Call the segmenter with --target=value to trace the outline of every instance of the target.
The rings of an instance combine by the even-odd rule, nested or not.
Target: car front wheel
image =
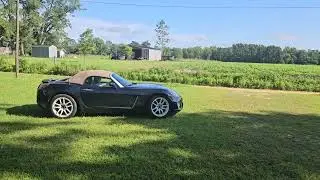
[[[156,118],[163,118],[167,117],[170,113],[170,105],[169,101],[166,97],[162,96],[156,96],[152,98],[149,104],[149,110],[151,115]]]
[[[77,104],[74,99],[70,96],[65,94],[61,94],[54,96],[51,101],[50,108],[53,115],[58,118],[68,118],[72,117],[76,114],[77,110]]]

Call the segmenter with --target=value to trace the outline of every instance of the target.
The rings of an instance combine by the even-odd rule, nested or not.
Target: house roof
[[[110,77],[112,73],[113,72],[101,70],[89,70],[87,71],[81,71],[76,74],[73,76],[69,78],[69,82],[72,83],[83,85],[85,81],[88,77],[95,76],[103,77],[107,78],[111,78]]]

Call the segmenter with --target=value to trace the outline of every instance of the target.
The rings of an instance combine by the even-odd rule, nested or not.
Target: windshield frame
[[[112,73],[111,76],[110,76],[113,81],[121,88],[126,87],[132,85],[132,82],[131,82],[119,75],[115,73]]]

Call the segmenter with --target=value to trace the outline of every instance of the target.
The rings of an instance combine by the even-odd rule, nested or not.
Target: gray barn
[[[161,60],[162,56],[162,51],[160,49],[150,48],[135,48],[134,50],[133,48],[134,55],[134,59],[138,59],[153,60]]]
[[[57,56],[57,47],[52,45],[50,46],[32,46],[32,57],[36,57],[51,58],[56,58]]]

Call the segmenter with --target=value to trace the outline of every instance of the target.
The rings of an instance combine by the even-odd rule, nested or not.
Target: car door
[[[133,105],[137,97],[132,94],[128,93],[124,88],[120,88],[116,86],[116,85],[111,79],[102,77],[89,77],[85,82],[81,89],[81,96],[83,101],[86,105],[87,106],[93,108],[107,108],[105,109],[114,108],[123,108],[130,109]]]

